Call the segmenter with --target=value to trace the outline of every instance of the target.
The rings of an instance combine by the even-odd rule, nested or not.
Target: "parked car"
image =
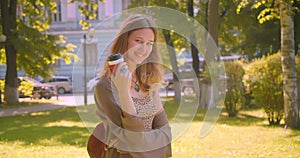
[[[47,82],[44,83],[52,85],[55,86],[57,86],[57,89],[59,94],[70,93],[72,92],[72,86],[70,77],[66,76],[54,76]]]
[[[51,99],[52,96],[56,96],[56,91],[55,86],[54,86],[47,84],[40,83],[40,82],[34,79],[27,77],[18,77],[18,85],[19,87],[22,81],[23,81],[31,83],[33,85],[32,98],[36,99],[40,99],[44,98],[47,99]],[[19,91],[19,96],[20,98],[27,97],[22,91]]]
[[[194,84],[194,80],[191,78],[186,78],[184,79],[180,79],[180,82],[181,90],[184,94],[185,95],[191,94],[195,93]],[[172,73],[168,73],[164,75],[165,78],[168,82],[168,88],[174,89],[173,88],[173,75]]]

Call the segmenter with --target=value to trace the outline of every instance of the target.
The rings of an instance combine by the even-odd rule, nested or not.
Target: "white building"
[[[97,10],[93,10],[91,6],[87,6],[90,10],[96,14],[96,18],[88,21],[92,24],[92,28],[96,26],[100,23],[102,27],[95,30],[95,34],[93,38],[86,41],[86,47],[84,50],[84,41],[83,36],[87,34],[88,31],[82,31],[82,27],[79,23],[80,20],[88,20],[88,18],[81,16],[77,8],[79,4],[75,3],[70,5],[67,3],[71,0],[59,0],[57,7],[58,12],[54,15],[53,22],[50,28],[52,34],[59,34],[63,35],[67,38],[67,42],[74,43],[77,47],[74,53],[75,53],[80,57],[80,61],[69,65],[65,64],[63,60],[58,60],[54,65],[59,74],[72,77],[73,83],[73,91],[79,91],[83,90],[84,86],[84,75],[83,54],[86,53],[86,61],[87,81],[95,76],[96,69],[98,64],[103,64],[105,59],[105,51],[108,47],[108,45],[115,36],[117,32],[117,28],[114,28],[114,24],[104,20],[118,13],[127,8],[129,4],[129,0],[108,0],[104,2],[97,2],[99,6]]]
[[[58,73],[54,75],[58,75],[71,76],[74,81],[74,76],[79,84],[76,85],[80,90],[83,86],[83,37],[88,31],[82,31],[82,27],[79,23],[80,20],[86,20],[89,18],[82,16],[78,9],[79,3],[69,4],[70,0],[57,0],[57,13],[53,13],[53,21],[50,27],[50,33],[55,34],[64,35],[67,39],[67,43],[71,43],[77,46],[76,50],[73,52],[80,57],[79,62],[70,64],[66,64],[62,59],[56,61],[53,65],[56,69]],[[97,60],[104,60],[105,57],[103,53],[111,39],[114,37],[117,31],[113,24],[107,23],[102,24],[102,29],[97,29],[94,37],[92,41],[88,41],[85,49],[87,60],[87,80],[93,77],[95,72],[95,66],[100,62]],[[96,14],[96,18],[92,20],[88,20],[93,27],[102,22],[106,19],[120,12],[125,9],[129,6],[130,0],[107,0],[104,2],[96,2],[99,6],[97,10],[93,10],[91,6],[87,6],[90,10]],[[0,65],[0,78],[5,77],[6,65]],[[24,75],[24,71],[19,71],[18,73],[19,77]],[[76,90],[76,87],[73,88]]]

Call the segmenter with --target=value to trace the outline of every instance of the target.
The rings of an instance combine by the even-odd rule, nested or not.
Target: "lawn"
[[[300,157],[300,130],[286,130],[281,127],[269,127],[266,122],[265,115],[262,109],[252,109],[242,110],[237,118],[228,118],[223,111],[218,120],[209,134],[200,139],[200,129],[203,124],[202,120],[206,111],[199,109],[195,117],[187,129],[183,129],[183,134],[174,139],[172,145],[173,157],[177,158],[216,157]],[[37,112],[24,115],[5,117],[0,118],[0,157],[10,158],[19,157],[30,158],[34,157],[45,158],[56,157],[54,158],[88,157],[86,150],[86,142],[91,130],[97,121],[94,110],[94,105],[88,105],[90,106],[77,108],[75,107],[42,112]],[[178,108],[177,103],[169,99],[165,103],[165,108],[170,121],[173,119]],[[187,109],[189,104],[183,104]],[[81,120],[85,120],[85,123]]]

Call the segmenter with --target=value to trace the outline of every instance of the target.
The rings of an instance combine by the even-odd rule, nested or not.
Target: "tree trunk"
[[[172,41],[171,42],[170,31],[164,29],[163,34],[168,47],[167,48],[170,56],[172,68],[173,70],[173,87],[175,95],[175,97],[174,97],[176,101],[180,101],[181,97],[181,90],[178,78],[179,74],[177,63],[177,60],[174,48],[174,45]]]
[[[17,75],[17,66],[16,62],[17,56],[17,52],[13,45],[16,44],[12,42],[12,38],[13,39],[17,38],[17,34],[12,32],[16,30],[16,12],[17,0],[0,0],[1,16],[3,33],[7,38],[7,40],[5,44],[6,58],[6,66],[7,64],[5,79],[5,90],[4,94],[5,100],[7,104],[13,104],[18,103],[18,94]]]
[[[294,23],[292,15],[292,4],[287,2],[283,1],[280,4],[280,12],[281,34],[281,58],[282,62],[283,80],[284,105],[286,127],[296,128],[298,126],[299,118],[298,109],[297,79],[295,60],[295,55],[294,32]]]
[[[294,21],[294,28],[297,28],[295,29],[294,30],[295,49],[295,55],[299,55],[300,57],[300,30],[298,29],[296,29],[300,27],[300,12],[298,11],[295,12]],[[294,1],[293,6],[294,7],[300,8],[300,3],[298,1]],[[298,99],[299,97],[300,93],[299,95],[299,89],[298,92]]]
[[[207,28],[209,35],[206,35],[206,45],[205,60],[205,64],[210,65],[212,61],[213,62],[215,57],[219,57],[217,52],[218,48],[218,36],[220,19],[219,10],[219,0],[209,0],[207,5]],[[204,81],[207,87],[210,91],[210,93],[207,93],[205,105],[204,103],[201,103],[210,108],[215,107],[215,105],[214,101],[217,100],[218,94],[218,90],[214,84],[212,84],[212,80],[208,81]],[[202,95],[202,90],[201,93],[201,98],[203,98]]]
[[[209,0],[208,5],[208,14],[207,12],[208,20],[207,18],[208,26],[208,31],[210,35],[213,39],[215,41],[216,45],[218,45],[218,41],[219,25],[220,21],[219,8],[219,0]]]
[[[199,73],[199,62],[200,64],[198,53],[199,53],[197,47],[196,48],[197,43],[196,38],[194,32],[191,32],[190,38],[191,42],[190,41],[191,45],[191,51],[192,57],[193,61],[192,59],[192,64],[194,71],[197,76],[198,78],[200,74]],[[193,0],[189,0],[187,4],[188,6],[187,5],[188,11],[188,15],[193,18],[194,14]]]
[[[215,51],[215,49],[212,49],[215,47],[212,41],[213,40],[218,48],[218,41],[219,25],[220,21],[219,8],[219,0],[209,0],[207,10],[207,28],[209,35],[205,38],[207,39],[206,42],[207,47],[205,56],[206,62],[207,64],[216,57],[218,57]]]

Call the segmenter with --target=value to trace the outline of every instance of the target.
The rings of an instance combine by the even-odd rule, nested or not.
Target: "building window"
[[[89,16],[87,16],[86,15],[85,20],[98,20],[99,18],[99,4],[97,0],[96,2],[92,2],[95,4],[91,4],[87,6],[86,7],[87,10],[92,13],[95,14],[95,18],[93,19],[89,19]]]
[[[87,66],[96,66],[97,64],[97,59],[98,61],[97,54],[97,43],[89,43],[91,44],[87,44],[87,50],[86,54],[87,52],[86,56]]]
[[[57,4],[56,9],[56,13],[53,13],[52,16],[53,17],[52,21],[57,22],[61,22],[62,20],[62,14],[61,5],[61,1],[59,0],[57,0],[56,3]]]

